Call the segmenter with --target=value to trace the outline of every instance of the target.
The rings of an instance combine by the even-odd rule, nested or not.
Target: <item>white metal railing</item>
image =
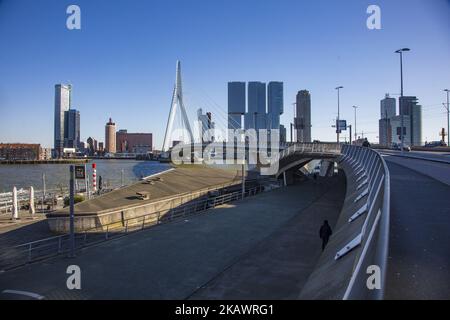
[[[342,150],[342,155],[339,161],[347,172],[356,187],[356,192],[346,195],[352,199],[346,199],[360,209],[352,214],[348,222],[350,224],[357,220],[365,218],[361,228],[352,240],[336,253],[335,259],[339,260],[357,247],[361,247],[361,251],[357,257],[356,263],[344,295],[343,299],[382,299],[384,295],[387,267],[389,236],[390,204],[390,176],[386,163],[380,154],[372,149],[357,146],[343,145]],[[370,266],[378,266],[381,273],[381,289],[375,290],[370,290],[366,283],[368,275],[366,270]]]

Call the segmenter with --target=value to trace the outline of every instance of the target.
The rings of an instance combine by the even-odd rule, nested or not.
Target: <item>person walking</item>
[[[330,237],[332,234],[332,230],[327,220],[326,219],[320,229],[319,235],[322,240],[322,250],[323,252],[328,242]]]

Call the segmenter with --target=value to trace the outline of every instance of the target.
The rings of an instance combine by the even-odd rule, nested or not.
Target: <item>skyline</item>
[[[450,72],[450,45],[446,36],[450,30],[450,2],[442,0],[431,4],[421,0],[395,2],[377,1],[382,13],[382,30],[368,30],[366,25],[368,1],[349,1],[343,9],[339,4],[322,1],[314,4],[289,1],[260,3],[253,1],[179,3],[176,12],[171,10],[170,4],[138,1],[131,7],[124,1],[109,3],[102,1],[76,1],[82,11],[82,30],[70,31],[65,28],[67,1],[45,1],[39,2],[2,0],[0,4],[0,36],[9,45],[9,49],[0,51],[0,69],[3,75],[0,79],[0,135],[2,142],[35,142],[47,147],[52,146],[53,134],[54,84],[69,83],[73,86],[73,107],[82,113],[81,137],[84,142],[90,135],[100,141],[104,141],[104,125],[111,116],[117,123],[117,129],[127,129],[134,132],[153,132],[155,148],[160,149],[169,112],[174,80],[174,66],[177,59],[182,60],[185,103],[190,121],[194,119],[198,108],[211,112],[218,128],[226,128],[226,122],[223,118],[227,111],[227,82],[232,81],[283,81],[285,86],[284,109],[281,122],[287,129],[293,120],[293,102],[298,91],[305,89],[311,92],[312,138],[326,141],[335,141],[335,132],[331,127],[337,111],[336,86],[341,84],[341,118],[353,123],[353,105],[358,105],[358,129],[366,131],[370,140],[377,140],[380,103],[386,93],[400,93],[399,57],[393,52],[401,47],[409,47],[413,50],[404,56],[405,95],[417,96],[423,108],[423,140],[438,140],[438,131],[446,126],[444,89],[450,87],[450,79],[444,76]],[[179,17],[192,17],[188,28],[180,32],[181,23],[177,22]],[[35,52],[34,59],[28,59],[30,52]]]

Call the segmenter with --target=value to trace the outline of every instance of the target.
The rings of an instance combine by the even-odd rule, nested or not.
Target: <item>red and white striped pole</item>
[[[96,165],[94,162],[92,165],[92,186],[93,192],[94,194],[97,190],[97,186],[96,173]]]

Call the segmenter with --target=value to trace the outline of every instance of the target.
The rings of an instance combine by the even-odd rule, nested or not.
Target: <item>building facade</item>
[[[80,147],[80,112],[74,109],[71,109],[65,112],[64,138],[64,148],[72,148],[78,150]]]
[[[280,125],[280,143],[286,143],[287,141],[287,131],[284,125]]]
[[[270,129],[278,129],[279,131],[280,125],[280,117],[284,112],[284,87],[283,82],[269,82],[268,87],[268,117],[269,123],[267,127]]]
[[[413,96],[403,96],[405,97],[400,97],[399,101],[400,111],[400,115],[408,116],[409,125],[408,134],[410,138],[409,145],[414,146],[419,146],[423,145],[422,136],[422,107],[418,103],[417,97]]]
[[[391,132],[392,137],[391,138],[391,142],[393,143],[400,144],[401,142],[401,130],[402,116],[398,115],[388,119],[390,120]],[[409,116],[405,115],[404,117],[403,115],[403,140],[404,144],[410,146],[411,144],[411,137],[410,135],[411,131],[410,120]]]
[[[246,111],[246,82],[229,82],[228,85],[228,129],[234,130],[234,129],[238,130],[242,129],[242,117]]]
[[[105,127],[105,152],[113,154],[116,153],[116,124],[112,121],[111,117]]]
[[[297,93],[296,99],[296,116],[294,122],[296,133],[297,138],[297,142],[312,142],[311,131],[312,126],[311,121],[311,96],[308,90],[302,90]]]
[[[379,120],[379,143],[380,145],[389,147],[392,143],[392,130],[391,121],[392,117],[390,118],[383,118]]]
[[[87,147],[88,153],[90,156],[94,156],[98,149],[98,144],[97,140],[91,137],[90,136],[87,140]]]
[[[153,148],[153,137],[152,133],[130,133],[126,130],[119,130],[116,134],[116,152],[121,153],[136,153],[141,154],[148,153],[152,152]],[[106,147],[108,144],[106,142]]]
[[[55,85],[54,118],[54,149],[56,157],[62,157],[63,153],[64,146],[65,122],[65,112],[69,111],[71,103],[71,92],[72,88],[71,85],[59,84]]]
[[[396,99],[389,96],[387,93],[384,99],[380,101],[380,119],[389,119],[395,116],[396,116]]]
[[[245,130],[252,129],[258,130],[263,129],[267,129],[267,123],[266,100],[266,84],[261,82],[248,82],[248,92],[247,103],[248,109],[245,115]]]
[[[210,143],[214,141],[214,135],[213,131],[215,127],[215,125],[213,121],[212,123],[212,116],[211,112],[206,112],[208,113],[203,114],[203,110],[201,108],[197,110],[198,136],[199,134],[198,141],[198,142],[203,143]]]
[[[9,144],[5,144],[1,143],[0,146],[0,160],[11,160],[9,161],[18,160],[41,160],[41,149],[40,144],[23,144],[17,143]]]

